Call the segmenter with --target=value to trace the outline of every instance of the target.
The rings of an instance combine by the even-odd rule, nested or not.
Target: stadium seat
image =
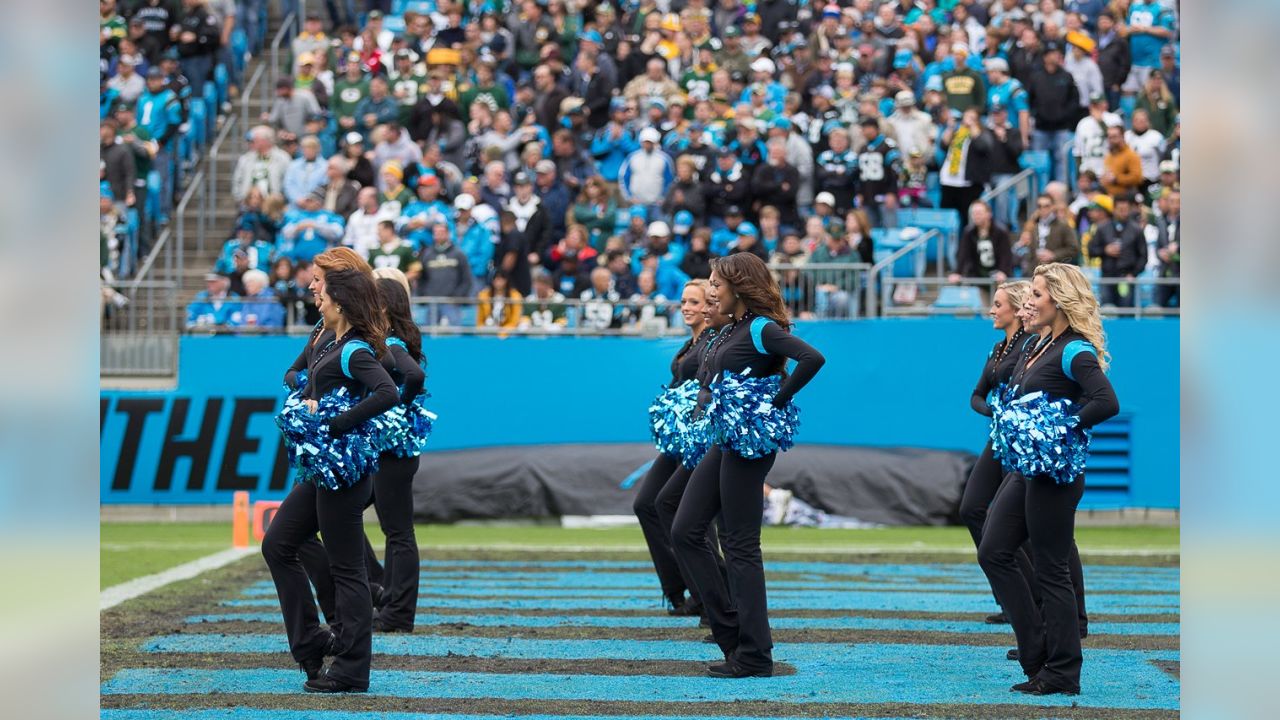
[[[237,26],[233,31],[231,38],[231,54],[237,70],[242,75],[246,64],[246,55],[248,51],[248,39],[243,29]]]
[[[189,111],[188,130],[186,134],[182,136],[179,142],[181,155],[185,158],[193,157],[196,153],[206,142],[208,125],[207,120],[208,106],[204,100],[197,98],[192,98],[189,103]]]
[[[939,173],[935,172],[929,172],[926,178],[926,196],[934,207],[939,207],[941,203],[941,189]]]
[[[947,285],[941,287],[937,298],[932,307],[937,310],[956,311],[962,311],[966,310],[981,313],[985,308],[979,288],[971,286]]]
[[[955,210],[923,208],[919,209],[901,209],[897,211],[899,227],[914,227],[925,231],[937,229],[941,235],[941,240],[945,245],[948,263],[954,266],[954,258],[961,227],[961,217]],[[925,262],[937,262],[942,253],[939,243],[931,240],[926,247]]]
[[[221,108],[221,105],[229,100],[228,90],[229,84],[229,75],[227,69],[223,64],[220,63],[215,66],[213,74],[214,83],[216,87],[216,93],[217,107]]]
[[[218,89],[216,83],[206,83],[204,87],[204,101],[206,105],[206,137],[212,136],[216,130],[216,118],[218,114],[220,106],[218,99]]]

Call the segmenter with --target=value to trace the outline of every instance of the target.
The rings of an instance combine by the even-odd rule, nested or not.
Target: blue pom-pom
[[[400,404],[385,413],[382,417],[392,429],[384,439],[383,451],[399,457],[412,457],[422,454],[438,416],[425,408],[422,403],[429,395],[421,394],[408,405]]]
[[[308,380],[308,372],[305,368],[295,373],[295,386],[291,387],[285,384],[284,388],[287,394],[298,394],[300,397],[306,387]]]
[[[300,392],[290,394],[276,420],[282,432],[291,463],[296,470],[299,480],[309,482],[326,489],[334,490],[352,486],[377,469],[379,453],[394,429],[381,416],[364,422],[342,435],[334,436],[329,433],[329,421],[352,407],[356,403],[344,386],[318,400],[316,413],[310,412]]]
[[[707,426],[707,436],[711,443],[722,446],[747,459],[759,458],[778,451],[786,451],[794,445],[794,437],[799,425],[799,408],[791,401],[783,408],[774,407],[773,400],[780,388],[781,376],[752,377],[726,372],[723,378],[710,386],[711,398],[704,410]]]
[[[1004,466],[1029,478],[1039,475],[1047,475],[1060,484],[1069,484],[1085,471],[1091,435],[1090,430],[1079,427],[1074,404],[1065,399],[1053,399],[1041,392],[1011,399],[1007,397],[1000,402],[999,412],[993,423],[992,440],[993,454],[1000,458]]]
[[[672,457],[684,457],[700,385],[696,380],[689,380],[673,388],[665,388],[655,399],[649,408],[649,413],[651,436],[658,451]]]

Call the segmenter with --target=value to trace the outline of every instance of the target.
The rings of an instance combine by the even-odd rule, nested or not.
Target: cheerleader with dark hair
[[[310,692],[362,692],[368,689],[371,657],[372,609],[365,564],[362,514],[373,486],[367,470],[376,464],[376,449],[368,423],[394,406],[398,399],[395,385],[378,358],[386,353],[386,325],[370,274],[352,269],[327,271],[318,263],[313,288],[326,332],[315,333],[306,353],[307,381],[303,391],[302,409],[279,418],[288,439],[291,432],[305,433],[306,443],[293,443],[301,477],[279,508],[263,540],[262,550],[277,590],[291,653],[308,677],[303,688]],[[321,628],[306,571],[298,555],[298,547],[319,533],[325,537],[324,548],[334,588],[336,615],[343,620],[338,634]],[[322,661],[327,654],[335,657],[326,672]]]
[[[991,505],[978,550],[979,562],[1012,624],[1018,643],[1018,659],[1028,679],[1010,689],[1034,695],[1079,694],[1082,663],[1077,589],[1072,570],[1075,513],[1084,490],[1090,428],[1119,413],[1118,399],[1105,373],[1109,360],[1096,297],[1088,280],[1076,266],[1050,262],[1035,269],[1029,301],[1033,327],[1041,339],[1017,364],[1011,383],[1014,390],[993,409],[997,420],[993,448],[1010,471]],[[1019,568],[1014,554],[1029,539],[1042,603],[1037,607],[1027,580]]]
[[[760,542],[764,482],[778,451],[790,448],[798,418],[790,399],[814,377],[826,360],[817,350],[795,337],[777,283],[762,260],[747,252],[712,260],[711,291],[720,311],[732,320],[711,342],[698,375],[702,385],[699,393],[697,419],[709,449],[693,471],[674,518],[672,535],[677,557],[682,557],[706,610],[714,639],[724,654],[725,662],[708,667],[708,676],[727,678],[773,675],[772,646]],[[706,536],[709,525],[718,514],[722,518],[721,541],[728,574],[728,587],[719,572]],[[788,377],[784,370],[788,359],[798,361],[795,369]],[[727,587],[733,588],[732,606]]]

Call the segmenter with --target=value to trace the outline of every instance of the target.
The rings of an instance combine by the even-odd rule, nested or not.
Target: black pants
[[[988,441],[976,462],[966,483],[960,505],[960,517],[970,533],[976,548],[981,546],[982,531],[988,515],[988,510],[1005,476],[1004,469],[1000,462],[993,457],[991,445]],[[1038,606],[1041,602],[1038,585],[1034,581],[1032,564],[1029,557],[1029,545],[1025,545],[1014,552],[1020,571],[1032,590],[1034,600]]]
[[[1072,579],[1071,558],[1075,556],[1074,529],[1075,512],[1084,490],[1083,474],[1070,484],[1060,485],[1045,477],[1025,478],[1017,473],[1010,473],[993,501],[978,552],[979,562],[1010,619],[1016,637],[1023,671],[1030,677],[1038,677],[1054,686],[1078,690],[1082,659],[1076,590]],[[1029,538],[1031,543],[1036,582],[1041,586],[1042,608],[1036,607],[1026,579],[1019,571],[1014,553]]]
[[[369,681],[372,634],[372,611],[364,555],[362,515],[373,484],[369,477],[352,486],[337,491],[318,489],[310,483],[298,483],[279,507],[263,539],[262,552],[276,586],[292,656],[299,663],[322,652],[329,633],[320,627],[307,576],[297,550],[319,532],[325,536],[324,548],[334,589],[335,613],[342,621],[337,643],[338,653],[329,669],[330,677],[353,686],[367,688]]]
[[[381,528],[386,538],[382,579],[383,591],[383,605],[379,613],[379,620],[394,628],[413,630],[419,586],[420,568],[420,557],[413,524],[413,480],[420,464],[420,457],[402,458],[384,454],[380,461],[380,469],[375,475],[374,503]]]
[[[945,209],[953,209],[959,212],[962,226],[968,222],[969,206],[975,201],[979,199],[983,192],[983,185],[971,185],[967,187],[957,187],[942,185],[940,195],[940,208]]]
[[[768,621],[765,579],[760,544],[764,481],[776,458],[776,452],[759,459],[748,460],[730,451],[712,448],[693,472],[674,519],[672,534],[676,554],[683,559],[706,610],[716,642],[730,660],[749,670],[772,670],[772,639]],[[714,553],[707,540],[708,527],[717,514],[721,514],[723,523],[721,536],[728,576],[727,586],[717,567]]]
[[[667,486],[673,475],[681,466],[679,459],[663,454],[659,454],[638,486],[633,508],[639,522],[653,562],[663,594],[674,603],[679,603],[688,587],[672,547],[669,525],[664,526],[657,507],[657,495]]]
[[[368,538],[364,536],[364,557],[370,584],[383,587],[383,605],[379,615],[380,619],[393,627],[412,631],[419,585],[420,560],[413,524],[412,482],[418,468],[420,457],[402,458],[384,454],[380,460],[380,470],[374,475],[373,492],[366,504],[375,506],[386,543],[384,554],[385,564],[380,564]],[[315,587],[317,601],[332,630],[340,630],[342,620],[334,604],[334,588],[323,547],[318,539],[312,537],[299,548],[299,554],[310,580]]]

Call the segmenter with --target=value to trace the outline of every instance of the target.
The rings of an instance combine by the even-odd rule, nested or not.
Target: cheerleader
[[[1119,412],[1118,400],[1105,373],[1109,361],[1097,301],[1088,281],[1076,266],[1052,262],[1036,268],[1029,299],[1033,328],[1041,338],[1016,365],[1011,382],[1013,390],[998,414],[996,447],[1006,465],[1013,467],[991,505],[978,550],[979,561],[1012,624],[1018,643],[1018,659],[1029,680],[1013,686],[1012,690],[1036,695],[1079,694],[1082,659],[1076,594],[1071,571],[1075,512],[1084,490],[1088,430]],[[1014,553],[1029,539],[1043,607],[1037,608],[1025,577],[1018,568]],[[1044,436],[1054,439],[1040,451],[1026,450]]]
[[[992,303],[989,313],[995,329],[1003,331],[1004,337],[991,349],[971,398],[971,407],[980,414],[989,418],[993,415],[987,399],[992,392],[1002,397],[1015,366],[1028,344],[1033,343],[1036,336],[1027,334],[1019,314],[1031,284],[1024,281],[1002,283],[992,296]],[[987,441],[966,482],[960,506],[960,517],[970,532],[976,548],[980,543],[988,508],[1006,474],[1000,462],[993,456],[991,442]],[[1027,578],[1031,578],[1030,563],[1025,552],[1019,550],[1015,555]],[[1008,623],[1007,617],[1003,611],[988,617],[987,622],[991,624]]]
[[[411,437],[407,447],[384,451],[380,457],[378,472],[374,476],[373,501],[386,542],[382,575],[383,592],[375,604],[380,608],[373,629],[380,632],[412,632],[419,588],[420,558],[413,525],[413,481],[419,467],[421,442],[426,438]],[[411,315],[407,280],[399,270],[380,269],[375,272],[377,289],[390,331],[387,341],[388,351],[384,364],[401,388],[400,401],[407,408],[415,408],[414,403],[423,390],[425,380],[421,335]]]
[[[684,595],[687,586],[671,545],[670,526],[662,523],[656,504],[657,497],[681,467],[679,448],[668,448],[657,456],[639,485],[633,507],[646,541],[662,591],[669,605],[668,612],[672,615],[698,615],[697,601],[686,602]],[[695,279],[686,283],[681,296],[680,312],[692,335],[675,354],[670,366],[672,377],[667,389],[679,388],[687,382],[694,382],[711,330],[705,314],[707,280]],[[655,407],[664,406],[671,393],[664,393],[655,403]],[[655,437],[660,437],[663,431],[655,427]],[[671,408],[671,412],[680,413],[681,409]]]
[[[823,355],[790,333],[790,322],[777,284],[763,261],[748,252],[711,260],[710,290],[721,312],[733,320],[711,342],[700,370],[699,418],[710,430],[709,438],[715,442],[693,471],[675,516],[672,534],[676,555],[683,558],[709,618],[713,637],[724,654],[725,662],[708,667],[709,676],[727,678],[772,675],[771,639],[760,540],[764,482],[779,449],[789,448],[795,410],[789,400],[812,379],[825,362]],[[721,514],[721,539],[735,610],[706,537],[709,523]],[[758,381],[774,395],[770,399],[752,391]],[[798,361],[794,372],[783,380],[787,358]],[[735,407],[734,394],[748,398]]]
[[[372,610],[365,564],[362,514],[373,486],[371,478],[365,476],[331,489],[307,481],[296,484],[279,508],[263,541],[262,550],[277,590],[292,655],[308,677],[303,689],[312,692],[362,692],[368,689],[371,656]],[[399,400],[395,385],[377,357],[385,353],[386,322],[378,306],[376,289],[369,274],[355,270],[326,270],[319,263],[311,286],[327,332],[318,333],[306,352],[308,380],[303,391],[307,408],[315,413],[321,399],[342,388],[360,401],[327,421],[328,433],[340,437],[391,408]],[[339,633],[321,629],[306,572],[297,553],[299,546],[315,536],[318,530],[325,538],[324,546],[335,591],[335,613],[343,620]],[[335,656],[327,671],[322,668],[325,655]]]

